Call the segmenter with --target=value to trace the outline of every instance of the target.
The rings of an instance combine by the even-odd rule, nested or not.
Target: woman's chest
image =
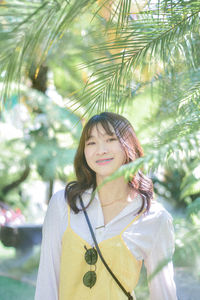
[[[102,207],[102,211],[104,222],[104,224],[105,226],[111,222],[112,220],[115,221],[115,218],[117,223],[117,218],[127,205],[127,203],[121,203],[121,204],[109,206]],[[120,227],[122,226],[117,226]]]

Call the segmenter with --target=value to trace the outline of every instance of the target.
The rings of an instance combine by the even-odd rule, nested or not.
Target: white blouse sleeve
[[[158,225],[157,230],[157,235],[155,235],[155,239],[151,251],[147,255],[147,257],[143,260],[147,270],[147,276],[155,275],[149,281],[150,300],[177,300],[176,292],[176,288],[174,280],[173,268],[172,257],[174,250],[174,230],[171,216],[167,213],[165,213],[160,216]]]
[[[42,241],[41,250],[40,261],[37,279],[36,289],[35,296],[35,300],[42,300],[46,299],[51,300],[58,300],[59,273],[60,269],[61,242],[62,237],[61,230],[63,211],[62,213],[63,192],[60,191],[53,195],[50,201],[45,218],[43,226],[42,235]]]

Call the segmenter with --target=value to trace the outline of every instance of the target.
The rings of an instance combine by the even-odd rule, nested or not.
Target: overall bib
[[[62,247],[59,290],[59,300],[127,300],[127,296],[126,296],[106,269],[99,256],[96,265],[96,271],[97,279],[95,285],[91,288],[86,287],[83,283],[83,277],[86,272],[90,271],[90,266],[86,262],[84,257],[86,251],[84,247],[85,245],[89,249],[93,247],[89,244],[76,233],[73,230],[70,225],[70,209],[68,205],[68,225],[66,230],[63,235],[62,242]],[[122,237],[123,232],[135,221],[142,215],[138,214],[120,233],[120,234],[111,238],[104,240],[98,244],[104,258],[107,263],[115,275],[125,288],[128,291],[134,296],[134,291],[139,279],[142,262],[137,260],[135,258],[127,247]],[[91,269],[94,270],[94,266],[91,266]]]

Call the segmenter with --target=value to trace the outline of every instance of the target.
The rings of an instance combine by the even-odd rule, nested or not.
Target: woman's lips
[[[97,164],[99,165],[103,165],[108,164],[111,160],[112,162],[113,158],[110,158],[106,159],[101,159],[96,161]]]

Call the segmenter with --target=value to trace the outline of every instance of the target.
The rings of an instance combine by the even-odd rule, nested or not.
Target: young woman
[[[69,183],[65,189],[54,194],[50,201],[43,228],[43,237],[39,270],[38,274],[35,300],[116,300],[135,299],[134,290],[139,279],[141,266],[143,261],[147,271],[147,275],[155,274],[149,284],[150,300],[176,300],[176,290],[173,275],[173,267],[171,259],[174,251],[174,235],[171,215],[153,198],[153,188],[151,180],[144,175],[140,170],[127,182],[123,176],[108,182],[99,189],[91,201],[93,193],[107,177],[124,165],[137,159],[143,155],[143,151],[131,124],[123,117],[113,113],[106,112],[93,116],[84,127],[74,162],[76,181]],[[120,283],[121,287],[109,272],[100,257],[97,248],[99,248],[105,261]],[[86,210],[98,245],[96,245],[91,234],[85,215],[84,210]],[[158,267],[165,262],[163,269]],[[155,271],[159,268],[159,272]]]

